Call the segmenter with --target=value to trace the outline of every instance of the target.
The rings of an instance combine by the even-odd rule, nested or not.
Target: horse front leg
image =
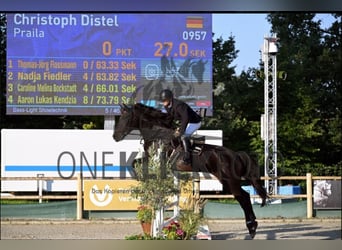
[[[258,222],[256,221],[256,217],[254,213],[252,205],[250,200],[250,196],[248,192],[247,192],[241,188],[240,194],[238,195],[234,195],[234,196],[239,203],[244,212],[246,224],[247,227],[251,238],[253,239],[254,238],[256,234],[256,230],[258,226]]]

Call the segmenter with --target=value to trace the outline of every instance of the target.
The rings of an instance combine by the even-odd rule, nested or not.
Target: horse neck
[[[134,107],[136,114],[139,118],[140,121],[144,121],[148,123],[150,125],[147,125],[148,126],[159,126],[165,128],[172,128],[172,120],[170,116],[166,113],[161,112],[161,111],[151,107],[139,103],[134,106]],[[146,125],[142,124],[141,125],[142,127]]]
[[[138,128],[137,128],[140,132],[143,138],[145,151],[155,142],[161,143],[165,145],[170,145],[173,138],[174,131],[171,125],[172,123],[168,114],[162,112],[150,107],[146,106],[142,104],[136,104],[134,108],[135,108],[135,114],[138,121]]]
[[[171,139],[172,141],[173,134],[173,130],[171,129],[162,127],[157,125],[149,124],[145,124],[145,126],[141,126],[139,129],[144,141],[161,141],[164,143],[170,143]]]

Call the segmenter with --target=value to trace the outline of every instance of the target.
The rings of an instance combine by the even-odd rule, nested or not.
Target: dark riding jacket
[[[171,115],[173,119],[181,122],[180,130],[180,134],[183,135],[185,131],[188,124],[189,123],[197,123],[201,121],[201,117],[186,103],[180,100],[173,98],[170,104],[172,106],[165,106],[166,111]]]

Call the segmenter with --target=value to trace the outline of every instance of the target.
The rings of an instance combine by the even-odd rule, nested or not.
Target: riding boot
[[[184,151],[184,154],[183,161],[185,165],[190,165],[191,163],[190,154],[190,150],[191,144],[190,146],[190,141],[189,137],[183,136],[181,137],[183,138],[181,138]]]

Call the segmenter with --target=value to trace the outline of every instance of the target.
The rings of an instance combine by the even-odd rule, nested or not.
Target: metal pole
[[[268,98],[268,81],[269,69],[268,65],[269,61],[268,44],[268,40],[264,37],[264,42],[262,54],[262,57],[264,65],[264,127],[265,125],[264,134],[264,166],[265,176],[269,177],[268,173],[269,165],[269,124]],[[265,186],[268,193],[269,193],[269,181],[267,178],[265,181]]]
[[[278,164],[277,150],[278,152],[277,145],[277,59],[276,55],[274,55],[273,62],[273,86],[274,84],[273,91],[273,128],[272,126],[273,132],[273,157],[274,162],[273,171],[274,177],[277,177],[277,168]],[[274,192],[275,196],[278,192],[278,189],[277,180],[274,180],[273,184],[274,186]]]

